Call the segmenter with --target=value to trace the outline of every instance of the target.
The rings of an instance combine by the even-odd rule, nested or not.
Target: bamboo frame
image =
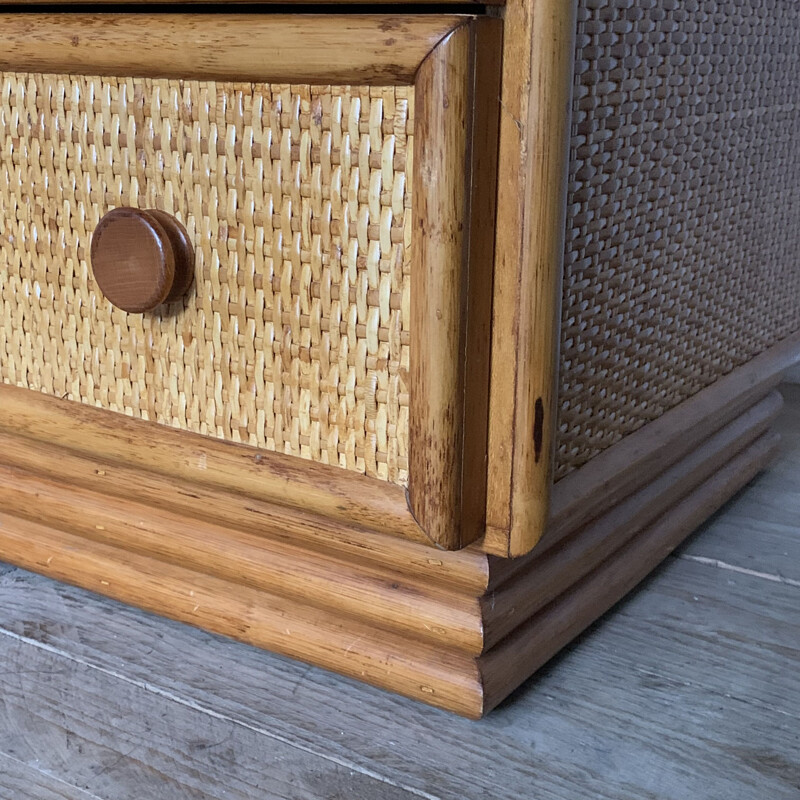
[[[488,371],[488,321],[490,316],[491,252],[493,238],[496,143],[494,136],[497,104],[490,99],[497,96],[499,21],[483,19],[455,31],[433,51],[418,72],[415,171],[418,178],[413,198],[414,228],[422,233],[414,255],[416,281],[412,283],[412,331],[416,339],[411,348],[412,399],[410,421],[410,464],[409,503],[415,518],[433,541],[448,549],[457,549],[479,538],[483,532]],[[478,157],[481,161],[475,178],[472,173]],[[480,198],[489,198],[488,208],[480,205]],[[488,42],[476,42],[484,33]],[[480,73],[476,53],[481,54]]]
[[[0,15],[0,40],[10,37],[0,64],[19,69],[84,69],[249,80],[273,79],[415,84],[419,125],[413,158],[420,280],[415,287],[415,341],[440,354],[442,364],[416,357],[412,481],[408,495],[400,487],[277,454],[179,432],[8,386],[0,388],[0,552],[5,560],[193,624],[283,653],[469,716],[484,714],[646,574],[667,552],[770,460],[777,444],[768,429],[781,404],[771,390],[800,351],[800,336],[793,336],[621,442],[553,487],[550,453],[553,443],[560,273],[574,2],[512,0],[507,9],[502,111],[497,156],[492,125],[501,23],[461,16],[158,16],[158,29],[131,25],[131,16],[70,14],[62,16]],[[298,31],[336,45],[339,63],[286,44]],[[482,531],[485,491],[486,537],[459,552],[435,551],[429,544],[460,548]],[[76,47],[88,31],[99,45],[76,61]],[[196,26],[213,20],[215,53]],[[492,308],[491,380],[486,342]],[[492,252],[496,260],[495,283],[485,268]],[[497,196],[483,187],[500,174]],[[452,181],[461,168],[468,180]]]
[[[261,538],[303,548],[348,561],[389,570],[391,574],[414,578],[463,593],[482,592],[489,584],[489,571],[483,554],[472,548],[442,554],[431,549],[427,540],[416,541],[334,519],[328,516],[252,498],[244,494],[181,479],[169,474],[111,461],[88,452],[81,453],[13,432],[0,432],[0,462],[57,482],[80,486],[112,503],[131,499],[131,485],[136,487],[136,501],[190,520],[254,534]],[[99,430],[89,418],[80,423],[85,430]]]
[[[50,14],[0,14],[0,70],[219,80],[263,81],[293,83],[388,85],[413,83],[420,65],[441,40],[470,18],[453,15],[362,15],[218,14],[98,14],[84,13]]]
[[[0,465],[0,509],[16,517],[30,518],[32,508],[36,510],[34,521],[102,543],[192,569],[289,599],[328,608],[394,633],[468,652],[480,647],[481,633],[474,600],[461,603],[458,594],[424,583],[418,576],[394,577],[394,591],[385,592],[387,573],[385,567],[367,564],[348,564],[333,554],[303,548],[299,543],[273,541],[259,533],[208,522],[200,524],[172,508],[143,509],[140,501],[120,497],[110,504],[94,488],[64,485],[59,479],[35,474],[18,467]]]
[[[498,188],[498,232],[495,253],[494,307],[504,312],[494,316],[492,335],[492,363],[489,435],[487,521],[484,549],[499,556],[512,557],[527,553],[543,535],[548,521],[557,412],[557,377],[570,109],[577,0],[510,0],[506,10],[506,29],[515,33],[505,38]]]

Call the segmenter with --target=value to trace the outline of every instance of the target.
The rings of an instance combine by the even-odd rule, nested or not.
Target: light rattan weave
[[[800,3],[790,0],[580,0],[564,286],[557,477],[561,477],[800,327]]]
[[[289,86],[0,73],[0,380],[188,430],[330,463],[403,485],[407,480],[410,253],[410,156],[413,138],[413,88]],[[94,284],[88,263],[90,235],[103,213],[120,205],[167,210],[184,223],[196,247],[196,286],[182,302],[146,315],[125,314],[104,300]]]

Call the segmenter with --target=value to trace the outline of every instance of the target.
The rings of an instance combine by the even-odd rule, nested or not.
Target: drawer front
[[[187,430],[319,461],[405,485],[408,477],[411,179],[407,166],[413,145],[414,86],[311,86],[4,73],[0,85],[0,256],[5,271],[0,294],[0,378],[9,383]],[[105,299],[92,278],[88,248],[92,233],[105,212],[119,206],[163,209],[184,223],[196,251],[194,288],[183,299],[146,314],[127,314]]]
[[[0,26],[0,382],[68,402],[72,411],[0,391],[0,409],[9,429],[88,455],[205,484],[283,504],[454,548],[479,538],[485,513],[488,381],[501,29],[497,19],[454,15],[120,14],[7,14]],[[186,241],[194,247],[192,288],[174,279],[167,228],[181,240],[180,273],[192,269]],[[142,297],[130,297],[131,286],[146,286]],[[77,401],[101,416],[75,412]],[[149,244],[130,232],[144,227]]]

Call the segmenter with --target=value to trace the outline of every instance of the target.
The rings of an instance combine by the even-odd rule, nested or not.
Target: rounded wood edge
[[[56,453],[60,448],[87,457],[184,482],[270,503],[359,529],[427,543],[408,511],[403,487],[339,468],[239,443],[227,442],[59,398],[6,384],[0,386],[0,430],[44,443]]]
[[[783,402],[780,392],[773,391],[754,405],[644,487],[627,497],[611,510],[588,525],[578,526],[560,546],[520,560],[519,569],[502,576],[482,601],[485,645],[488,650],[603,561],[625,546],[705,482],[770,429],[780,412]]]
[[[155,209],[149,209],[147,213],[161,224],[171,245],[174,263],[174,276],[171,289],[164,300],[165,303],[175,302],[184,296],[190,288],[194,280],[195,268],[195,253],[191,240],[185,227],[176,217],[163,211]]]
[[[507,311],[493,318],[487,513],[487,525],[493,536],[492,551],[508,557],[518,557],[533,548],[542,536],[548,520],[557,417],[557,367],[566,204],[570,106],[577,4],[575,0],[510,0],[506,6],[500,141],[494,305]]]
[[[471,83],[471,26],[463,23],[440,40],[420,65],[415,81],[415,146],[413,156],[413,180],[412,213],[414,232],[413,268],[415,277],[411,291],[411,383],[409,425],[409,472],[408,503],[411,515],[428,538],[446,551],[462,548],[461,492],[462,462],[464,365],[462,356],[465,334],[463,314],[466,242],[464,215],[468,207],[465,172],[468,154],[467,134]]]
[[[0,512],[0,556],[9,563],[101,594],[133,606],[342,674],[343,675],[470,718],[477,718],[484,712],[483,689],[475,658],[399,636],[393,636],[349,619],[196,571],[138,555]]]
[[[486,556],[473,548],[451,553],[432,548],[409,513],[403,488],[344,470],[240,444],[224,442],[14,386],[0,384],[0,461],[73,483],[98,486],[98,491],[113,496],[130,496],[125,487],[136,486],[136,496],[145,502],[216,522],[256,530],[311,549],[336,550],[355,560],[365,559],[381,567],[428,576],[438,586],[454,586],[467,593],[481,593],[489,581]]]
[[[411,85],[421,63],[440,40],[472,14],[364,14],[220,13],[151,13],[144,7],[128,12],[37,12],[33,6],[30,11],[0,14],[0,69],[23,71],[207,80],[233,80],[284,83],[375,85]]]
[[[184,515],[180,511],[155,507],[138,499],[106,496],[98,491],[99,486],[69,485],[58,479],[0,463],[0,508],[15,517],[50,526],[93,541],[188,568],[329,611],[336,611],[383,631],[474,656],[483,650],[482,625],[477,598],[452,587],[434,585],[428,576],[422,577],[398,570],[303,546],[302,542],[284,542],[266,537],[267,531],[250,531]]]
[[[768,465],[778,453],[780,436],[769,431],[730,461],[711,478],[700,485],[655,524],[644,531],[572,586],[545,608],[528,619],[497,645],[478,658],[477,663],[485,695],[484,713],[491,711],[550,659],[640,582],[684,539]]]

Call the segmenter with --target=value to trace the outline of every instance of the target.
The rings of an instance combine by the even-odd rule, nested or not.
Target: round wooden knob
[[[164,303],[177,300],[190,288],[194,273],[194,252],[186,230],[174,217],[162,211],[121,207],[108,212],[100,221],[92,236],[90,257],[94,278],[103,294],[113,305],[127,312],[140,313],[154,309]]]

